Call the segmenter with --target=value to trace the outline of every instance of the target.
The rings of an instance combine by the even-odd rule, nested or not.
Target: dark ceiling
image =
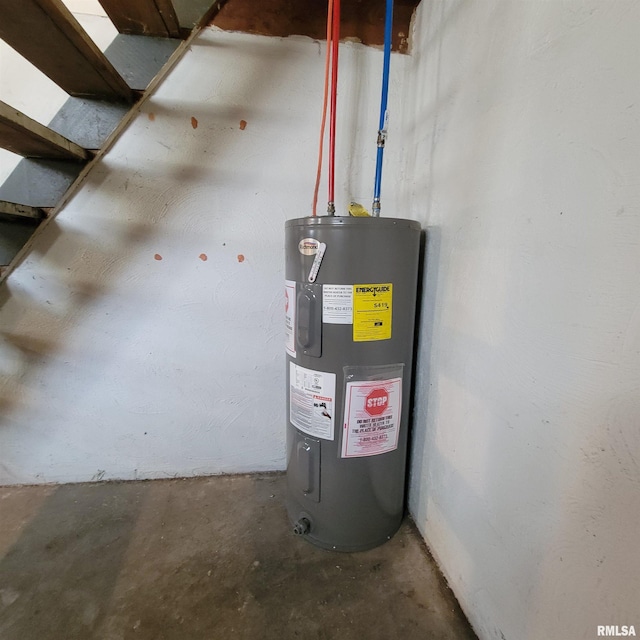
[[[227,0],[212,22],[221,29],[274,36],[305,35],[317,40],[324,40],[326,35],[327,0]],[[367,45],[380,46],[384,41],[385,0],[341,0],[341,39],[350,38],[359,40]],[[411,18],[419,0],[395,0],[394,9],[393,50],[407,52],[409,30]]]

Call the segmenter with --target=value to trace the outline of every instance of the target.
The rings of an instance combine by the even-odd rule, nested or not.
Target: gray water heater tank
[[[319,547],[344,551],[368,550],[389,540],[397,530],[403,518],[414,334],[421,231],[418,222],[403,219],[324,216],[290,220],[286,224],[286,258],[285,287],[287,374],[287,509],[295,531]]]

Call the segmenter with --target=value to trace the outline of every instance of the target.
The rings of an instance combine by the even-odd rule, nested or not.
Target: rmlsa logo
[[[620,626],[616,625],[597,625],[597,636],[622,637],[635,637],[636,635],[635,627],[633,625],[629,626],[624,625]]]

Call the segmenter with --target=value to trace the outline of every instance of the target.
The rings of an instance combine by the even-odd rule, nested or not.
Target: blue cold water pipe
[[[390,59],[392,40],[393,14],[393,0],[387,0],[386,6],[384,53],[380,115],[377,145],[377,154],[373,203],[372,206],[372,213],[375,217],[380,216],[381,205],[380,198],[381,193],[382,171],[383,158],[387,132],[388,116],[387,105],[388,99],[389,81]]]

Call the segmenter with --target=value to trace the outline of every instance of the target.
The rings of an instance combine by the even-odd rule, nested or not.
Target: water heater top
[[[402,227],[415,230],[421,230],[420,223],[414,220],[386,217],[363,217],[341,216],[311,216],[307,217],[287,220],[284,227],[334,226],[338,227],[341,226],[358,227],[374,226],[377,228],[383,228]]]

